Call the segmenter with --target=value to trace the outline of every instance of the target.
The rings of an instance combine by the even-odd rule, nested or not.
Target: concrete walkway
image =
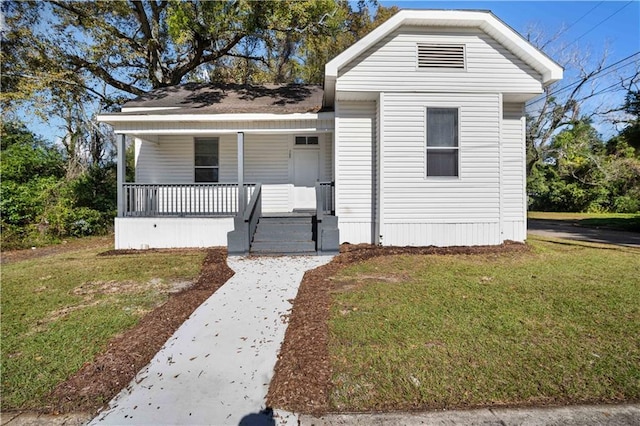
[[[152,360],[109,405],[109,409],[103,412],[90,423],[94,425],[164,425],[168,424],[187,425],[205,424],[220,425],[258,424],[254,420],[260,420],[259,412],[266,407],[264,401],[287,325],[291,301],[295,297],[304,272],[329,262],[330,256],[312,257],[228,258],[228,264],[237,273],[194,312],[190,318],[181,326]],[[286,423],[287,419],[280,418],[279,424]]]

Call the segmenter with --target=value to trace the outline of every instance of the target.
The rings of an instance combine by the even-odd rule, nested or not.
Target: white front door
[[[319,180],[319,149],[306,147],[304,148],[293,148],[293,209],[316,209],[315,183]]]

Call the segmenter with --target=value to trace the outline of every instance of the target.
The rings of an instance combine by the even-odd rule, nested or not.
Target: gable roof
[[[385,37],[403,25],[441,27],[473,27],[478,28],[492,37],[515,55],[541,74],[544,86],[562,79],[563,68],[553,60],[526,40],[517,32],[502,21],[489,11],[455,10],[401,10],[388,20],[330,61],[325,66],[325,89],[326,95],[325,104],[332,105],[338,71]]]
[[[125,103],[120,113],[146,115],[151,112],[155,115],[202,114],[266,113],[272,114],[317,113],[322,109],[323,89],[318,85],[274,84],[256,85],[222,84],[201,84],[190,83],[183,85],[157,89]]]

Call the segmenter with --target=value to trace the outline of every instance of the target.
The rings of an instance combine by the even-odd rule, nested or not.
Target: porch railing
[[[125,183],[123,187],[123,217],[158,217],[162,216],[179,217],[235,216],[247,206],[239,206],[238,183],[202,183],[180,184],[159,184]],[[244,201],[250,199],[256,185],[251,183],[243,186],[245,193]]]
[[[317,217],[319,218],[326,215],[335,215],[335,186],[334,182],[316,182],[316,208]]]
[[[241,213],[234,217],[234,229],[227,234],[227,248],[229,254],[238,255],[243,255],[249,253],[251,245],[257,226],[259,220],[262,214],[262,198],[261,183],[255,185],[251,194],[247,199],[249,200],[246,207]]]

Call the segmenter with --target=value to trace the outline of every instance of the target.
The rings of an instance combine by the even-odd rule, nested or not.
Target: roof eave
[[[390,33],[409,21],[422,21],[425,25],[441,26],[446,25],[453,20],[457,21],[461,26],[470,27],[477,27],[493,36],[492,32],[499,34],[509,40],[512,45],[507,48],[538,71],[543,79],[543,86],[562,79],[563,68],[541,51],[532,45],[517,32],[490,12],[484,11],[436,10],[402,10],[325,65],[325,79],[336,79],[340,69],[353,60]]]
[[[133,114],[122,113],[102,114],[97,116],[97,121],[109,124],[129,122],[210,122],[233,121],[271,121],[276,120],[281,121],[304,120],[332,119],[335,114],[331,111],[325,112],[307,113],[272,114],[266,113],[239,113],[217,114]]]

